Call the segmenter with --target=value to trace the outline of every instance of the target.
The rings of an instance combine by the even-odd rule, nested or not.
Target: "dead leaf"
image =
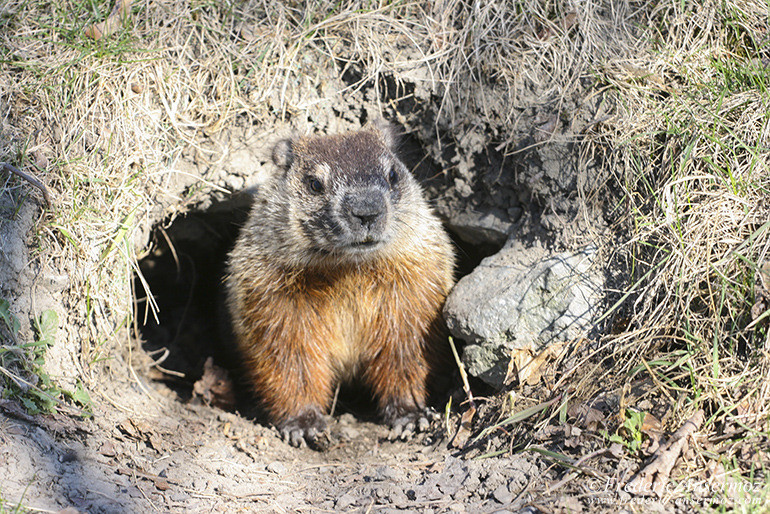
[[[570,448],[577,448],[581,447],[584,443],[582,436],[582,429],[574,426],[568,425],[565,428],[565,438],[563,443],[565,447]]]
[[[609,450],[611,455],[618,459],[624,458],[625,454],[625,450],[623,446],[619,443],[615,442],[610,445]]]
[[[152,432],[153,430],[151,426],[144,422],[130,419],[126,419],[117,426],[123,433],[132,438],[139,440],[144,440],[147,434]]]
[[[34,163],[37,168],[42,170],[47,168],[49,164],[49,161],[45,153],[41,149],[37,149],[32,151],[32,155]]]
[[[621,67],[629,74],[632,79],[639,79],[660,87],[664,87],[665,82],[661,76],[645,68],[629,63],[622,63]]]
[[[533,138],[536,143],[541,143],[549,140],[556,130],[558,126],[559,116],[554,112],[545,122],[534,127]]]
[[[467,442],[471,432],[472,421],[475,415],[476,409],[472,406],[464,412],[461,418],[460,424],[456,433],[450,444],[450,447],[459,448],[463,448]]]
[[[160,436],[157,432],[153,431],[147,434],[147,440],[150,446],[154,449],[160,452],[164,450],[167,446],[165,437]]]
[[[757,406],[752,404],[748,395],[741,401],[736,405],[735,410],[736,413],[739,417],[744,419],[750,415],[754,415],[759,414],[759,410]]]
[[[553,425],[547,425],[541,429],[537,431],[533,434],[533,438],[539,441],[543,441],[551,439],[564,437],[565,433],[565,427],[561,426]]]
[[[648,412],[645,412],[643,420],[640,428],[643,433],[654,432],[661,432],[661,423],[655,416]]]
[[[577,22],[577,15],[574,11],[568,13],[561,19],[550,25],[541,28],[537,33],[538,39],[545,40],[558,34],[566,35],[569,31]]]
[[[123,22],[127,19],[130,14],[131,8],[131,0],[116,0],[115,5],[110,15],[102,22],[93,25],[86,29],[85,35],[95,40],[99,40],[112,34],[118,30]]]
[[[548,368],[547,364],[560,358],[566,350],[568,346],[568,342],[559,342],[550,344],[538,354],[533,356],[534,352],[529,348],[522,348],[511,350],[511,365],[510,370],[515,372],[518,376],[519,384],[525,384],[534,385],[538,383],[542,375]]]
[[[109,457],[114,457],[117,453],[113,442],[109,441],[105,441],[100,447],[98,451],[101,455]]]
[[[167,446],[166,439],[152,426],[144,422],[130,419],[126,419],[118,425],[119,430],[131,439],[138,441],[144,442],[150,447],[158,451],[163,451]]]
[[[573,11],[566,14],[559,24],[560,27],[563,32],[566,33],[576,24],[577,20],[577,13]]]
[[[157,477],[153,479],[153,482],[156,488],[161,491],[165,491],[171,488],[168,482],[165,478],[159,477]]]
[[[529,362],[533,359],[533,353],[531,349],[527,347],[528,348],[516,348],[511,351],[510,357],[504,382],[507,385],[511,384],[516,378],[521,382],[521,373],[518,371],[521,369]]]
[[[569,407],[567,411],[567,416],[570,418],[575,420],[575,425],[584,429],[595,432],[602,428],[606,428],[606,416],[599,410],[586,403],[582,403],[580,404],[574,404]]]
[[[708,483],[712,491],[713,490],[723,490],[726,483],[727,474],[722,463],[711,460],[707,466],[708,478]]]

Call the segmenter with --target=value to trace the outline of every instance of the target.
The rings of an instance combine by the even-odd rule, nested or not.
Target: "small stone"
[[[403,490],[396,488],[391,493],[390,499],[394,507],[398,508],[403,509],[407,507],[409,503],[408,497]]]
[[[342,441],[352,441],[360,439],[360,431],[355,428],[351,426],[342,426],[339,432],[339,436]]]
[[[375,479],[380,481],[387,480],[397,480],[399,477],[399,473],[393,468],[389,466],[379,466],[375,471]]]
[[[276,497],[275,500],[278,505],[283,505],[292,511],[296,510],[295,506],[299,505],[302,500],[301,491],[297,491],[295,492],[282,494]]]
[[[189,494],[184,491],[177,489],[171,491],[170,496],[170,497],[173,501],[181,503],[186,501],[190,498]]]
[[[348,508],[356,503],[356,497],[350,493],[346,493],[336,500],[335,507],[338,511]]]
[[[513,497],[508,488],[507,484],[502,484],[495,489],[492,494],[493,498],[497,501],[502,504],[507,504],[512,501]]]
[[[274,461],[267,465],[267,471],[278,475],[282,475],[286,473],[287,468],[284,464],[278,461]]]
[[[355,424],[357,423],[356,419],[353,415],[349,413],[347,413],[340,415],[337,419],[337,421],[339,425],[350,425]]]
[[[47,168],[49,164],[49,160],[43,151],[39,150],[35,150],[32,154],[33,159],[36,166],[41,170]]]

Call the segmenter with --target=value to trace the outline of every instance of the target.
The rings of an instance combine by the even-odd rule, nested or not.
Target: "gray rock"
[[[488,243],[502,245],[506,240],[512,227],[509,215],[497,209],[490,209],[484,212],[470,210],[452,212],[448,220],[448,227],[465,241],[474,244]]]
[[[548,255],[540,248],[522,248],[520,244],[513,242],[497,254],[484,260],[472,273],[459,281],[448,298],[444,310],[444,315],[451,334],[469,343],[463,351],[463,363],[469,373],[496,387],[502,387],[512,349],[529,348],[539,352],[550,343],[575,339],[585,335],[592,329],[603,293],[603,276],[599,266],[595,264],[597,249],[590,247],[578,252]]]

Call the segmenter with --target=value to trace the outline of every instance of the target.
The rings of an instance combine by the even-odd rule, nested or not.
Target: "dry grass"
[[[155,204],[173,214],[194,194],[207,194],[224,183],[205,175],[180,198],[176,162],[183,149],[194,148],[205,157],[212,153],[201,143],[238,120],[265,125],[290,119],[296,128],[309,130],[310,113],[325,109],[338,98],[372,86],[377,99],[385,76],[431,93],[437,99],[435,123],[447,126],[484,125],[484,119],[501,120],[514,131],[521,106],[559,105],[592,81],[606,100],[605,115],[592,124],[580,143],[582,157],[605,168],[609,187],[619,199],[613,211],[618,232],[628,234],[618,252],[632,276],[622,309],[628,325],[606,341],[618,348],[616,378],[622,382],[649,371],[675,404],[672,426],[700,406],[708,407],[707,434],[714,435],[737,426],[766,444],[770,400],[767,321],[751,311],[770,285],[757,271],[768,262],[770,206],[770,107],[766,2],[707,2],[692,8],[680,2],[475,2],[396,3],[349,1],[343,3],[135,1],[128,25],[100,42],[85,38],[84,30],[108,14],[112,5],[104,2],[49,4],[10,0],[0,10],[0,158],[38,175],[54,192],[54,205],[41,225],[39,255],[73,277],[68,324],[82,328],[84,366],[110,354],[131,316],[131,277],[151,225],[160,219]],[[0,194],[10,195],[27,186],[3,175]],[[345,85],[329,78],[349,71],[358,78]],[[750,458],[736,457],[735,464],[747,471],[753,464]],[[727,461],[741,450],[737,445],[719,457]],[[509,134],[495,134],[497,140],[512,144]],[[653,364],[638,369],[640,359]]]
[[[588,143],[608,162],[621,198],[617,210],[618,228],[630,234],[618,253],[625,255],[625,264],[633,273],[632,293],[621,308],[626,317],[621,333],[606,339],[616,349],[613,358],[626,383],[649,376],[672,404],[668,427],[675,428],[701,407],[708,415],[702,448],[714,463],[762,479],[768,445],[770,401],[767,377],[770,370],[770,333],[767,322],[770,237],[770,46],[767,30],[767,3],[710,4],[684,13],[680,4],[660,5],[650,36],[656,48],[635,60],[631,69],[605,69],[604,78],[615,92],[620,108],[613,119],[595,128]],[[726,432],[734,435],[721,444],[711,444]],[[735,438],[747,437],[745,444],[736,444]]]

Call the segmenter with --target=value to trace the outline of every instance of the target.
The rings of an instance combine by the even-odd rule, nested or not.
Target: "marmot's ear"
[[[393,151],[397,150],[400,142],[400,135],[395,125],[381,118],[372,120],[371,125],[375,131],[379,133],[386,146]]]
[[[294,159],[293,142],[289,139],[284,139],[277,142],[272,151],[272,160],[277,166],[287,171],[291,166]]]

